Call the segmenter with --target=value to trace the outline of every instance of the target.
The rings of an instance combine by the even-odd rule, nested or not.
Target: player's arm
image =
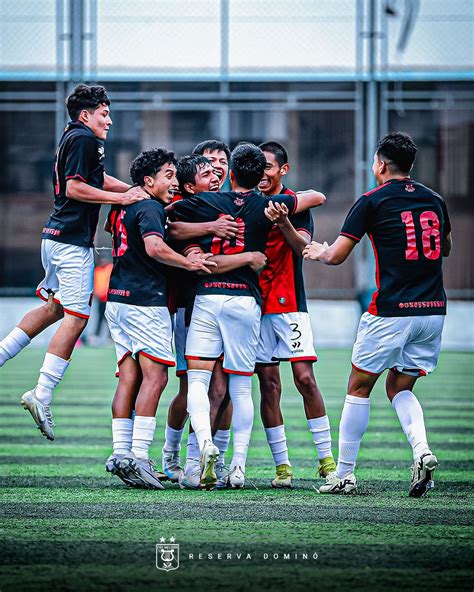
[[[216,264],[216,266],[211,273],[215,274],[223,274],[248,265],[254,272],[259,273],[263,270],[267,262],[266,255],[258,251],[253,252],[245,252],[228,255],[214,255],[207,260]],[[191,246],[185,250],[185,254],[191,251],[198,249],[200,253],[204,253],[199,247]]]
[[[190,249],[186,256],[181,255],[172,249],[164,242],[163,238],[157,235],[151,235],[144,238],[145,249],[148,255],[161,263],[171,266],[185,269],[189,271],[200,271],[208,274],[213,273],[216,263],[208,260],[211,255],[203,253],[196,249]]]
[[[124,182],[104,172],[104,182],[103,189],[106,191],[120,193],[124,193],[130,189],[131,185]]]
[[[168,224],[168,230],[170,238],[174,240],[188,240],[208,235],[214,235],[220,238],[229,239],[233,238],[237,235],[238,226],[234,219],[229,214],[218,218],[217,220],[205,222],[194,222],[170,221]]]
[[[444,237],[442,245],[442,253],[443,257],[448,257],[450,254],[452,247],[452,233],[450,232]]]
[[[149,198],[146,192],[140,187],[132,187],[124,192],[115,192],[102,190],[94,187],[77,178],[72,179],[68,179],[66,185],[66,197],[87,203],[98,204],[122,205],[126,206],[138,201]]]
[[[326,197],[323,193],[313,190],[306,190],[308,191],[298,192],[297,197],[296,209],[291,213],[293,214],[301,212],[306,210],[310,208],[317,207],[324,205],[326,201]]]
[[[295,229],[288,217],[288,209],[286,205],[270,201],[268,206],[265,210],[265,214],[268,219],[277,224],[283,235],[286,241],[293,251],[298,257],[301,257],[303,249],[310,243],[311,237],[309,233],[304,230],[298,231]]]
[[[338,265],[344,262],[347,258],[357,243],[357,242],[345,236],[339,236],[330,247],[327,242],[322,244],[313,241],[304,248],[303,253],[304,260],[311,260],[320,261],[328,265]]]

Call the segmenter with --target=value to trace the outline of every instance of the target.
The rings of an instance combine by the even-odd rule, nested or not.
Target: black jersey
[[[242,193],[232,192],[204,192],[175,203],[173,207],[176,219],[191,222],[200,222],[216,220],[221,216],[232,215],[238,225],[237,237],[229,240],[210,235],[199,238],[198,243],[203,250],[218,255],[222,254],[227,255],[255,251],[265,252],[268,234],[272,227],[272,223],[265,217],[264,210],[270,200],[257,191]],[[261,297],[257,275],[248,265],[224,274],[199,276],[196,289],[196,294],[221,294],[254,296],[260,305]],[[272,196],[272,200],[281,203],[285,203],[292,214],[297,206],[297,198],[293,195]]]
[[[54,209],[42,232],[42,238],[47,238],[59,242],[85,247],[92,247],[99,217],[100,204],[85,203],[66,197],[66,184],[68,179],[78,179],[98,189],[102,189],[104,182],[104,145],[87,126],[80,122],[75,121],[68,124],[59,143],[56,153],[53,176],[54,200]]]
[[[442,242],[451,229],[445,202],[438,194],[421,184],[407,178],[391,180],[360,197],[350,211],[340,233],[358,242],[366,232],[372,243],[376,264],[376,280],[377,290],[367,311],[378,316],[388,317],[397,316],[446,315],[446,296],[443,288],[442,265]]]
[[[267,265],[258,277],[262,294],[262,314],[277,314],[293,312],[307,312],[307,307],[302,266],[303,258],[295,254],[285,238],[279,227],[274,224],[268,237],[266,248]],[[312,238],[314,229],[312,216],[310,210],[305,210],[288,218],[296,230],[306,232],[309,238]],[[296,194],[284,186],[279,194],[294,195]],[[269,196],[270,200],[275,196]]]
[[[167,306],[167,285],[165,273],[165,266],[149,256],[146,251],[144,241],[147,236],[155,235],[164,238],[166,215],[162,204],[155,200],[151,199],[137,202],[125,207],[121,206],[113,206],[109,212],[108,219],[112,233],[112,243],[113,269],[111,274],[108,292],[108,301],[141,306]]]

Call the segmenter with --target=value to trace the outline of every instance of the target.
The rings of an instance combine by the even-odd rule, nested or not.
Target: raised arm
[[[133,187],[124,192],[107,191],[96,188],[78,179],[67,179],[66,192],[67,197],[79,201],[89,203],[100,204],[121,205],[126,206],[138,201],[149,198],[145,191],[139,187]]]
[[[124,193],[130,189],[131,185],[124,182],[104,172],[104,185],[103,187],[105,191],[120,193]]]
[[[294,213],[298,213],[306,210],[310,208],[322,206],[326,201],[326,197],[323,193],[313,190],[306,190],[308,191],[297,192],[297,205],[296,209]]]
[[[286,241],[297,256],[301,258],[303,249],[310,243],[311,237],[309,233],[304,230],[298,231],[295,229],[288,217],[288,209],[285,204],[274,203],[270,201],[268,206],[265,210],[265,214],[268,219],[277,224],[283,235]]]
[[[168,224],[169,237],[174,240],[187,240],[204,236],[211,234],[221,238],[230,239],[236,237],[238,226],[234,219],[229,215],[225,215],[213,221],[192,223],[193,222],[170,221]]]

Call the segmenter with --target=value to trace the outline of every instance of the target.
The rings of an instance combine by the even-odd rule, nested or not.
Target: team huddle
[[[389,133],[377,143],[372,170],[378,186],[355,201],[334,244],[312,242],[314,225],[310,209],[324,205],[325,195],[313,190],[294,192],[282,183],[290,167],[285,147],[271,140],[258,146],[243,141],[231,151],[222,141],[210,140],[199,143],[190,155],[177,160],[174,153],[159,147],[141,152],[130,165],[131,186],[104,172],[104,145],[110,125],[109,100],[104,87],[78,85],[66,101],[71,119],[58,145],[54,169],[54,209],[43,230],[41,254],[45,275],[36,292],[47,304],[30,312],[0,343],[0,366],[19,353],[36,335],[55,322],[62,320],[48,347],[36,387],[20,398],[44,436],[53,441],[52,393],[66,372],[75,344],[87,324],[92,302],[94,261],[93,246],[101,203],[111,206],[104,229],[111,234],[113,263],[105,314],[116,349],[118,383],[112,406],[113,449],[105,468],[132,488],[163,489],[167,479],[189,489],[242,488],[245,483],[246,463],[253,424],[252,377],[256,372],[260,387],[262,420],[275,465],[274,488],[291,488],[293,476],[280,404],[282,392],[279,363],[290,361],[295,386],[303,397],[305,414],[318,460],[317,474],[326,481],[319,488],[319,493],[351,493],[358,488],[354,471],[360,443],[368,425],[371,391],[378,377],[387,369],[386,392],[411,446],[414,460],[409,495],[420,498],[433,487],[433,473],[438,463],[428,444],[421,405],[412,391],[418,377],[431,373],[437,365],[446,306],[442,277],[442,260],[451,250],[450,220],[442,197],[409,177],[417,150],[408,134]],[[366,233],[375,253],[377,289],[367,312],[362,315],[352,356],[352,367],[339,428],[339,452],[337,462],[333,458],[330,426],[323,399],[312,370],[316,357],[304,289],[302,263],[305,258],[334,266],[343,262]],[[176,366],[180,389],[169,407],[165,430],[161,473],[148,455],[155,437],[157,408],[168,379],[168,368]],[[184,466],[181,460],[181,443],[188,416],[190,421]],[[224,461],[232,432],[232,460]],[[231,190],[223,190],[229,176]]]

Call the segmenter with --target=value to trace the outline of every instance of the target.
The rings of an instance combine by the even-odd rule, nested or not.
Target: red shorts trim
[[[375,373],[359,368],[352,363],[352,367],[357,371],[366,374],[370,376],[378,377],[383,372],[377,373]]]
[[[231,370],[224,368],[223,367],[223,372],[229,374],[239,375],[246,376],[253,376],[254,372],[248,372]]]
[[[410,369],[406,368],[402,369],[406,371],[407,372],[400,371],[395,367],[389,369],[396,374],[405,374],[408,372],[418,372],[418,377],[420,377],[427,376],[427,372],[421,369],[416,368]],[[409,375],[410,377],[410,374],[406,374]]]
[[[221,356],[215,357],[217,358],[211,357],[212,358],[199,356],[185,355],[185,359],[189,360],[208,361],[212,361],[221,359]]]
[[[42,288],[41,288],[37,290],[36,291],[35,293],[37,297],[38,297],[42,300],[46,302],[48,301],[48,298],[45,298],[42,294],[41,292]]]
[[[156,362],[168,366],[173,367],[176,365],[174,361],[164,360],[160,358],[151,355],[143,351],[139,351],[138,354],[143,356]]]
[[[127,351],[121,358],[117,363],[117,366],[120,366],[129,355],[131,355],[132,352],[131,351]],[[121,373],[117,372],[116,375],[117,376]]]
[[[91,315],[87,315],[73,311],[70,310],[63,307],[64,312],[76,317],[84,319],[89,319],[89,316]]]
[[[317,356],[309,356],[305,357],[297,357],[289,358],[289,362],[308,361],[316,362],[318,360]]]

